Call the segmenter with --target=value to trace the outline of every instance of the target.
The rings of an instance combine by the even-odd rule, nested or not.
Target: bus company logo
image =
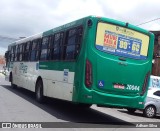
[[[28,66],[23,64],[24,63],[20,63],[19,70],[22,70],[24,72],[22,73],[27,73],[27,70]]]
[[[116,31],[120,32],[122,34],[126,34],[132,36],[134,35],[134,32],[130,30],[125,29],[127,28],[121,28],[123,27],[116,26]]]
[[[117,32],[119,29],[119,27],[117,25],[116,28]]]

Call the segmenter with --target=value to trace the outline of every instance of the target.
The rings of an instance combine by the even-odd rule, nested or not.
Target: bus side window
[[[58,33],[54,35],[54,41],[53,39],[54,43],[52,51],[52,59],[55,60],[61,60],[62,51],[62,47],[64,35],[64,33],[60,32],[62,33]]]
[[[73,60],[74,58],[75,47],[76,37],[76,28],[72,29],[69,29],[71,30],[67,31],[65,44],[64,45],[64,59],[67,60]]]
[[[76,46],[75,55],[75,59],[77,56],[80,52],[80,48],[82,43],[83,29],[81,26],[79,29],[78,27],[77,33]]]
[[[8,67],[8,62],[10,62],[10,56],[9,58],[10,54],[10,50],[8,50],[7,52],[6,50],[5,57],[6,63],[6,67]]]
[[[14,61],[18,61],[18,45],[15,46],[15,50],[14,55],[15,53]]]
[[[25,49],[26,43],[23,43],[22,46],[22,61],[25,61]]]
[[[20,61],[20,45],[17,45],[17,54],[16,52],[17,61]]]
[[[41,42],[42,40],[41,39],[37,39],[37,45],[36,58],[35,59],[36,61],[40,59],[41,47]]]
[[[37,40],[33,40],[31,48],[30,61],[35,61],[36,59],[37,46],[38,44],[37,45]]]
[[[23,49],[22,51],[23,47],[22,49],[23,45],[21,45],[23,44],[19,45],[19,61],[20,61],[24,60],[22,59],[23,57]]]
[[[48,47],[47,60],[51,60],[52,58],[53,44],[53,38],[54,38],[52,34],[50,37],[49,35],[49,42]]]
[[[8,59],[9,55],[9,51],[6,51],[5,56],[6,64],[7,64],[9,60]]]
[[[30,56],[29,58],[30,54],[30,48],[31,42],[30,41],[25,44],[24,53],[24,61],[29,61]]]
[[[77,55],[79,54],[81,42],[82,36],[82,29],[80,26],[79,28],[75,28],[68,31],[67,32],[66,44],[64,46],[64,59],[67,60],[75,60]]]
[[[49,38],[47,37],[43,37],[42,42],[41,49],[40,60],[47,60],[47,51],[49,40]]]
[[[12,46],[11,48],[10,61],[14,62],[12,61],[14,61],[15,51],[15,46]]]

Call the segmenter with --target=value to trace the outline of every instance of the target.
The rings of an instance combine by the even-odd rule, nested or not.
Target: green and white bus
[[[144,103],[146,96],[148,87],[148,83],[151,70],[154,41],[154,36],[152,33],[140,28],[127,23],[107,18],[92,16],[86,17],[61,26],[30,37],[19,40],[9,45],[8,50],[5,55],[6,56],[8,75],[5,76],[11,83],[12,87],[18,86],[29,90],[35,92],[37,101],[42,102],[45,96],[59,99],[81,104],[87,106],[94,104],[101,106],[109,106],[127,108],[136,108],[141,109],[144,107]]]

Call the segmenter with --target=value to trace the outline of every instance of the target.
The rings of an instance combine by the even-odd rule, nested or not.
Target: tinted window
[[[63,33],[59,33],[55,34],[54,38],[54,42],[52,54],[52,59],[55,60],[60,60],[61,59],[62,51],[63,37]]]
[[[41,51],[40,56],[40,60],[47,60],[47,50],[49,41],[49,37],[44,37],[42,40]]]
[[[37,39],[37,47],[36,56],[36,60],[39,60],[40,56],[41,48],[41,39]]]
[[[35,61],[36,59],[36,54],[38,51],[37,52],[38,46],[38,40],[34,40],[32,43],[31,50],[30,59],[31,61]]]
[[[11,61],[14,61],[14,54],[11,54],[10,58],[11,56]]]
[[[49,37],[48,49],[47,56],[47,60],[51,60],[52,58],[53,44],[53,36],[52,35],[50,36]]]
[[[156,91],[155,93],[154,91],[154,95],[159,96],[160,98],[160,91]]]
[[[74,55],[75,57],[75,45],[69,45],[71,46],[67,46],[66,49],[66,55],[65,59],[67,60],[71,60],[75,58]]]
[[[31,42],[27,42],[25,45],[24,50],[24,59],[25,61],[29,61],[30,55],[30,46]]]
[[[44,49],[48,48],[49,38],[48,37],[44,37],[42,40],[42,49]]]
[[[15,46],[12,46],[11,48],[10,61],[14,61],[15,53]]]
[[[22,61],[23,59],[23,53],[20,53],[19,57],[19,61]]]
[[[18,56],[18,61],[22,61],[23,59],[23,45],[21,45],[23,44],[19,45],[19,48],[18,51],[19,49],[18,53],[19,51]]]
[[[41,51],[41,55],[40,60],[46,60],[47,58],[47,49],[42,49]]]
[[[28,42],[27,43],[25,49],[27,52],[30,48],[30,44],[32,43]]]
[[[36,55],[36,50],[32,50],[31,53],[30,58],[31,56],[30,60],[32,61],[35,61]]]
[[[23,49],[22,46],[23,48],[22,43],[20,46],[19,44],[19,49],[22,54]]]
[[[32,50],[36,50],[37,48],[37,41],[35,39],[32,44]]]
[[[64,59],[67,60],[75,60],[78,54],[79,54],[81,42],[82,40],[82,28],[80,27],[76,28],[75,28],[68,31],[67,32],[66,42],[64,46]]]

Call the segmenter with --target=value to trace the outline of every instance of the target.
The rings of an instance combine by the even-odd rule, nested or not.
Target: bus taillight
[[[150,75],[150,72],[148,72],[145,77],[143,85],[142,91],[140,95],[143,96],[145,93],[147,88]]]
[[[86,64],[85,75],[85,84],[88,88],[89,87],[92,85],[92,66],[89,60],[86,60]]]

